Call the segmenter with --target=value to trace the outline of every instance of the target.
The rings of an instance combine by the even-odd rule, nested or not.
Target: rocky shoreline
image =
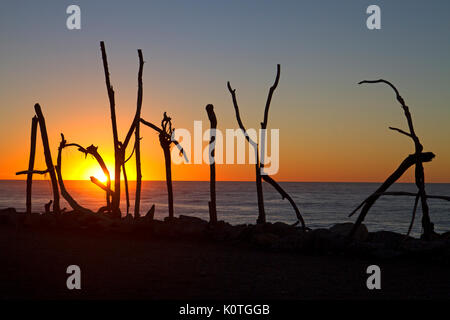
[[[389,231],[369,232],[365,225],[361,225],[351,241],[347,236],[353,225],[352,223],[344,223],[336,224],[330,228],[322,228],[306,231],[298,227],[279,222],[253,225],[234,225],[221,221],[213,225],[199,218],[181,215],[172,219],[156,220],[151,216],[145,216],[136,219],[129,215],[121,219],[114,219],[106,214],[86,214],[72,211],[59,214],[46,213],[42,214],[35,213],[31,214],[19,213],[14,208],[0,209],[0,227],[9,227],[34,230],[63,230],[78,233],[113,234],[120,234],[131,238],[191,240],[226,243],[233,245],[244,245],[270,251],[291,252],[306,254],[331,254],[346,255],[365,258],[389,259],[404,258],[411,258],[446,264],[450,264],[450,231],[438,236],[433,241],[425,241]]]

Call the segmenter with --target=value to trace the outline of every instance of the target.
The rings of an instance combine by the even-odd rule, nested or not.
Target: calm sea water
[[[379,186],[379,183],[307,183],[285,182],[280,183],[296,202],[308,226],[313,228],[327,227],[340,222],[355,222],[356,216],[348,219],[348,214]],[[219,219],[235,224],[254,223],[257,216],[257,207],[255,186],[254,182],[217,182],[217,209]],[[386,196],[379,199],[368,215],[365,222],[370,231],[387,230],[405,233],[408,228],[414,201],[414,197],[398,197]],[[174,185],[175,215],[183,214],[208,219],[209,182],[187,182],[175,181]],[[164,181],[143,181],[141,212],[145,214],[153,203],[156,207],[155,217],[162,220],[167,214],[167,200],[166,185]],[[66,187],[74,198],[85,207],[95,210],[105,204],[105,193],[89,181],[66,181]],[[267,220],[271,222],[279,221],[289,223],[296,222],[295,214],[288,202],[284,200],[268,185],[263,183]],[[0,208],[13,207],[21,211],[25,211],[25,181],[0,181]],[[450,231],[450,202],[436,199],[429,199],[431,217],[437,232]],[[50,181],[33,181],[33,211],[43,211],[44,204],[52,198]],[[428,194],[450,195],[450,184],[428,184],[427,188]],[[416,191],[414,184],[395,184],[390,191]],[[421,211],[419,207],[412,235],[417,237],[421,231],[420,221]],[[133,212],[134,196],[134,183],[131,181],[130,190],[131,205],[130,212]],[[122,211],[126,213],[125,197],[122,196]],[[62,200],[62,207],[70,207]]]

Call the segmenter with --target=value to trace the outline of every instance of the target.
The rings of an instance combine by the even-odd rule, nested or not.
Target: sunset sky
[[[409,138],[387,129],[391,126],[407,129],[406,121],[392,91],[384,85],[356,85],[360,80],[385,78],[395,84],[411,109],[416,129],[426,151],[433,151],[437,157],[425,166],[427,182],[450,182],[450,30],[450,1],[187,1],[91,1],[5,1],[0,4],[0,179],[18,179],[14,172],[27,169],[31,120],[36,102],[41,104],[46,120],[54,163],[62,131],[67,140],[86,146],[97,145],[109,168],[113,172],[113,143],[108,99],[104,79],[99,42],[105,40],[112,84],[116,93],[116,107],[120,139],[124,138],[133,118],[136,106],[138,58],[136,49],[142,49],[145,58],[142,118],[159,124],[165,110],[171,116],[175,127],[192,130],[194,120],[202,120],[204,129],[209,126],[205,105],[214,104],[219,129],[237,128],[232,101],[226,86],[228,80],[236,90],[244,124],[249,128],[259,128],[269,87],[274,80],[277,62],[281,64],[281,80],[272,100],[268,128],[280,128],[280,171],[273,177],[281,181],[383,181],[414,148]],[[163,153],[154,130],[141,127],[143,180],[161,180],[165,178]],[[63,174],[66,179],[88,179],[99,172],[96,161],[73,149],[63,152]],[[254,168],[249,165],[217,165],[217,180],[254,180]],[[173,165],[173,180],[209,180],[208,165]],[[81,7],[81,30],[67,30],[66,25],[66,7],[75,3]],[[367,30],[365,9],[373,3],[381,7],[381,30]],[[38,138],[36,169],[44,169],[42,145]],[[127,164],[128,179],[135,179],[134,160]],[[414,181],[412,170],[401,181]]]

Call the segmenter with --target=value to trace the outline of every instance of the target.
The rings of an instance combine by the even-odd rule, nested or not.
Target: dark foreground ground
[[[388,299],[431,298],[448,299],[450,295],[450,266],[437,263],[425,263],[404,259],[382,260],[334,255],[307,255],[296,253],[266,251],[252,247],[192,240],[156,239],[132,239],[124,235],[110,235],[67,231],[0,228],[0,299],[175,299],[184,300],[207,299],[238,299],[242,301],[252,299]],[[373,291],[366,289],[366,267],[372,264],[379,264],[382,274],[382,289]],[[69,291],[66,287],[66,267],[73,264],[80,265],[82,289]]]

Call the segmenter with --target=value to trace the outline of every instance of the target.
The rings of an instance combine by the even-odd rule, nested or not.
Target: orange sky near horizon
[[[387,127],[407,128],[405,117],[391,89],[381,84],[357,86],[360,80],[384,78],[394,83],[410,107],[416,131],[426,151],[434,152],[437,157],[425,165],[425,182],[450,183],[450,68],[448,35],[447,2],[432,10],[425,2],[406,7],[398,2],[384,4],[383,28],[374,32],[365,26],[365,6],[357,1],[327,2],[328,10],[313,2],[294,2],[240,3],[241,11],[218,2],[179,3],[175,6],[165,2],[143,2],[130,7],[123,3],[82,2],[83,22],[81,31],[66,30],[65,3],[45,2],[20,4],[13,2],[0,4],[0,43],[5,43],[0,48],[0,179],[26,179],[14,173],[27,169],[30,144],[30,129],[35,103],[39,103],[45,116],[53,159],[55,163],[61,132],[67,140],[85,146],[95,144],[113,174],[113,143],[109,108],[99,44],[101,40],[105,41],[112,83],[116,96],[116,109],[120,140],[124,139],[135,113],[138,69],[137,48],[142,48],[145,62],[142,118],[159,125],[164,111],[171,115],[174,128],[184,128],[193,133],[193,121],[203,120],[203,131],[210,127],[204,106],[214,104],[219,129],[237,129],[237,125],[231,98],[226,86],[228,80],[236,91],[242,119],[247,129],[260,127],[268,90],[274,79],[277,63],[281,64],[281,79],[273,97],[267,129],[280,129],[280,168],[274,179],[279,181],[356,182],[383,182],[414,149],[412,141]],[[163,153],[156,132],[142,125],[141,157],[143,180],[165,180]],[[68,180],[88,180],[91,175],[102,178],[95,159],[71,148],[63,151],[63,177]],[[217,180],[253,181],[255,173],[253,165],[217,165]],[[209,180],[208,164],[172,165],[173,180]],[[38,133],[35,169],[44,169],[45,165],[40,138]],[[126,165],[129,180],[135,180],[135,161],[133,157]],[[399,181],[414,182],[413,169]],[[35,179],[49,178],[35,175]]]

